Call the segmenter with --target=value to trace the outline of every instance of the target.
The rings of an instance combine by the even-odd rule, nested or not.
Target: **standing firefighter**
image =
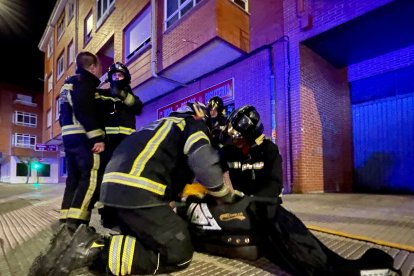
[[[107,74],[110,85],[110,89],[99,89],[99,96],[104,107],[105,112],[104,117],[105,130],[107,139],[106,144],[105,156],[109,159],[115,149],[124,138],[132,133],[136,131],[136,116],[141,114],[143,105],[139,97],[134,95],[130,87],[131,77],[129,70],[125,65],[119,62],[116,62],[109,67]]]
[[[46,256],[47,263],[41,267],[34,265],[31,271],[33,275],[67,275],[72,271],[80,267],[94,265],[94,267],[105,268],[113,275],[150,274],[167,273],[184,269],[190,264],[194,252],[186,222],[175,213],[168,203],[173,199],[177,199],[185,184],[190,182],[195,178],[206,187],[209,194],[222,202],[232,202],[234,193],[223,182],[223,174],[216,151],[211,147],[207,134],[208,130],[205,121],[205,108],[199,103],[191,103],[180,111],[172,113],[167,117],[154,122],[125,138],[114,153],[106,169],[102,186],[100,199],[106,208],[112,209],[112,215],[103,217],[104,225],[117,225],[122,234],[113,236],[108,240],[103,238],[85,225],[80,226],[75,233],[67,249],[58,249],[52,245]],[[57,235],[56,240],[63,239],[60,243],[67,243],[64,227]],[[53,262],[58,265],[48,264]]]
[[[60,93],[60,124],[62,128],[62,135],[68,174],[60,214],[60,221],[65,222],[71,225],[74,230],[80,224],[88,224],[93,206],[93,197],[100,181],[98,174],[98,170],[100,166],[100,153],[104,151],[105,146],[104,141],[104,133],[95,98],[96,89],[100,82],[97,76],[99,63],[97,57],[89,52],[82,52],[77,55],[76,62],[76,75],[69,77],[65,82]]]

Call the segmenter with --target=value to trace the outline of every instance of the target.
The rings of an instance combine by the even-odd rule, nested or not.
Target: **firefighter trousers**
[[[102,173],[100,170],[100,155],[98,154],[92,153],[89,142],[86,137],[84,140],[66,144],[64,139],[66,161],[67,163],[67,176],[65,189],[61,207],[60,220],[62,222],[71,222],[76,224],[85,223],[87,224],[90,221],[91,211],[94,205],[99,198],[100,185],[102,178]]]

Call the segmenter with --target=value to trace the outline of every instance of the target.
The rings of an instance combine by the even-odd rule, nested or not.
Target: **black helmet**
[[[210,98],[207,104],[207,109],[208,111],[213,110],[217,110],[218,115],[222,115],[225,116],[225,112],[223,100],[219,97],[217,96],[213,96],[215,97]]]
[[[257,138],[263,134],[263,125],[260,120],[260,116],[254,106],[246,105],[233,111],[229,116],[227,123],[227,132],[231,138],[242,138],[246,139],[249,144],[253,144]]]
[[[131,80],[131,76],[129,71],[127,67],[123,64],[120,62],[115,62],[115,63],[111,65],[108,69],[107,75],[109,83],[110,82],[112,82],[112,74],[116,72],[121,72],[123,73],[125,77],[122,81],[123,81],[127,84],[129,84]]]

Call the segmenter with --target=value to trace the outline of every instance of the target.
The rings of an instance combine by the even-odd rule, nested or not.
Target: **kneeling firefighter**
[[[30,275],[68,275],[81,267],[87,266],[116,275],[147,274],[168,273],[186,268],[192,260],[193,250],[187,222],[177,215],[169,205],[170,200],[177,200],[184,186],[195,178],[205,187],[208,194],[224,202],[233,202],[234,192],[223,183],[223,172],[219,163],[219,156],[210,144],[205,118],[205,107],[197,103],[190,103],[179,111],[171,113],[169,116],[151,123],[127,137],[121,142],[107,166],[102,183],[100,200],[109,212],[101,214],[105,226],[118,226],[121,234],[106,239],[86,226],[79,227],[73,235],[68,235],[65,228],[60,229],[47,254],[42,267],[33,265]]]
[[[229,174],[232,185],[238,190],[246,194],[239,202],[223,205],[217,205],[207,194],[203,187],[195,184],[186,186],[183,193],[187,203],[179,213],[190,221],[190,232],[193,238],[196,250],[228,257],[237,258],[255,259],[263,255],[276,264],[294,275],[341,275],[345,276],[362,275],[361,271],[369,272],[371,270],[382,271],[382,275],[398,275],[399,271],[393,269],[393,258],[381,250],[371,248],[358,260],[348,260],[340,256],[320,242],[293,213],[286,210],[281,204],[282,179],[281,160],[276,145],[264,138],[260,117],[256,109],[251,106],[244,106],[234,111],[229,117],[226,128],[230,143],[221,149],[221,161]]]

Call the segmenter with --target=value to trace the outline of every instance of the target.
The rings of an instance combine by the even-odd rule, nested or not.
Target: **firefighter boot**
[[[65,252],[60,257],[58,261],[55,266],[55,268],[50,274],[50,276],[60,276],[69,275],[71,272],[80,268],[89,267],[100,258],[101,253],[105,246],[105,238],[95,232],[92,228],[83,224],[78,227],[71,240],[71,244]]]
[[[45,253],[41,253],[33,262],[30,268],[28,276],[44,276],[49,275],[50,271],[54,268],[59,257],[69,246],[74,232],[70,229],[64,224],[59,226],[59,227],[53,237],[51,238],[49,246]]]

